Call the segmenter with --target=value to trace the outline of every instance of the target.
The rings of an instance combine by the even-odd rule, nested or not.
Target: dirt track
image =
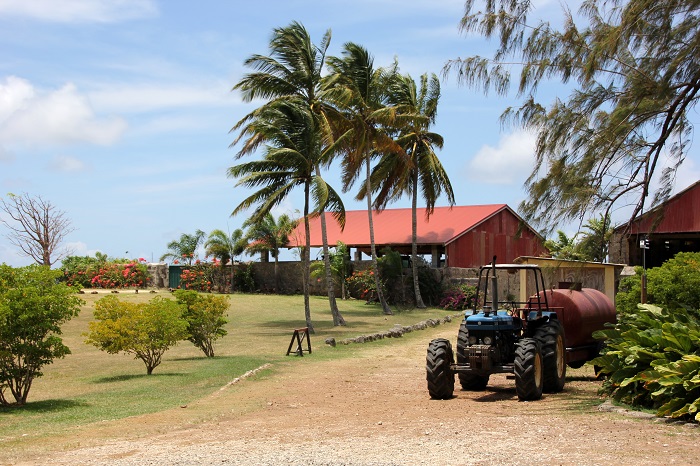
[[[426,389],[424,363],[428,340],[440,336],[454,339],[456,330],[452,324],[373,349],[361,358],[313,362],[313,357],[291,358],[280,371],[273,367],[271,374],[246,379],[190,406],[167,412],[94,426],[78,438],[63,438],[51,443],[44,452],[18,452],[11,464],[48,464],[173,465],[216,464],[407,465],[431,464],[442,465],[521,465],[700,464],[700,429],[691,426],[659,424],[652,420],[599,411],[596,393],[599,385],[588,368],[570,372],[565,391],[530,403],[517,402],[513,381],[496,375],[485,392],[456,392],[456,398],[446,401],[429,400]],[[209,420],[192,424],[191,420],[204,416]]]

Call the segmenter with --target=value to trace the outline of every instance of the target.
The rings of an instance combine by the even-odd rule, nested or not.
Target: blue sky
[[[248,1],[230,0],[0,0],[0,155],[0,196],[27,192],[50,201],[70,218],[75,229],[65,240],[77,255],[93,255],[97,250],[114,257],[157,259],[166,251],[166,244],[186,232],[238,229],[246,216],[229,217],[231,212],[248,193],[226,177],[226,168],[236,163],[230,128],[256,104],[245,104],[230,90],[247,71],[242,62],[253,53],[266,54],[271,30],[297,20],[306,26],[317,44],[327,28],[332,30],[331,55],[339,54],[343,43],[350,41],[363,45],[374,55],[376,66],[389,65],[397,57],[401,71],[416,77],[426,72],[440,73],[447,60],[479,54],[489,56],[495,46],[478,37],[461,35],[457,27],[463,12],[463,0]],[[442,81],[442,97],[434,130],[445,137],[445,145],[439,155],[449,173],[459,205],[505,203],[515,209],[524,196],[522,185],[530,171],[534,136],[501,127],[498,117],[506,106],[517,103],[515,96],[501,97],[458,86],[453,75]],[[700,157],[693,148],[678,179],[678,190],[700,179]],[[0,236],[0,262],[20,266],[31,262]],[[554,20],[561,17],[559,1],[537,0],[537,15]],[[302,207],[300,192],[276,212],[297,216]],[[345,194],[346,209],[363,209],[364,203],[353,201],[354,193]],[[408,198],[395,203],[395,207],[410,207]],[[554,96],[556,85],[541,90]]]

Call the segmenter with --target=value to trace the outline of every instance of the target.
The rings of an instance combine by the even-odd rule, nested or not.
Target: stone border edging
[[[461,317],[465,314],[461,311],[460,313],[446,316],[441,319],[427,319],[411,326],[404,326],[398,324],[386,331],[378,333],[366,335],[361,335],[354,338],[344,339],[336,342],[335,338],[326,338],[325,343],[333,348],[338,344],[346,345],[354,343],[365,343],[388,338],[401,338],[403,334],[426,329],[430,327],[435,327],[441,324],[451,322],[453,318]]]

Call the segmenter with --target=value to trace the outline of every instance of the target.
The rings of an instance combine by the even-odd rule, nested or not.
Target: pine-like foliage
[[[456,73],[460,82],[487,92],[492,90],[505,95],[515,86],[523,102],[504,111],[503,120],[536,132],[535,162],[530,176],[525,183],[529,198],[519,206],[525,219],[550,231],[563,221],[581,220],[586,212],[605,211],[606,219],[614,206],[628,203],[634,206],[631,217],[636,217],[643,209],[652,184],[659,183],[652,204],[658,204],[668,198],[674,186],[676,169],[683,163],[693,136],[693,126],[689,118],[696,105],[700,88],[700,3],[696,0],[585,0],[577,13],[566,10],[563,24],[556,27],[545,21],[530,23],[533,2],[526,0],[467,0],[461,28],[464,33],[476,33],[499,40],[499,46],[491,58],[477,56],[449,61],[445,73]],[[563,83],[569,94],[545,105],[536,100],[537,89],[556,81]],[[477,11],[476,3],[484,3],[484,11]]]

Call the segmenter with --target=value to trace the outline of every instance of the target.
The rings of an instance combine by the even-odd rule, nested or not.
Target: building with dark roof
[[[632,222],[615,228],[611,239],[609,251],[610,262],[627,264],[632,266],[641,265],[648,267],[657,267],[680,252],[700,252],[700,180],[669,199],[664,203],[645,213]]]

